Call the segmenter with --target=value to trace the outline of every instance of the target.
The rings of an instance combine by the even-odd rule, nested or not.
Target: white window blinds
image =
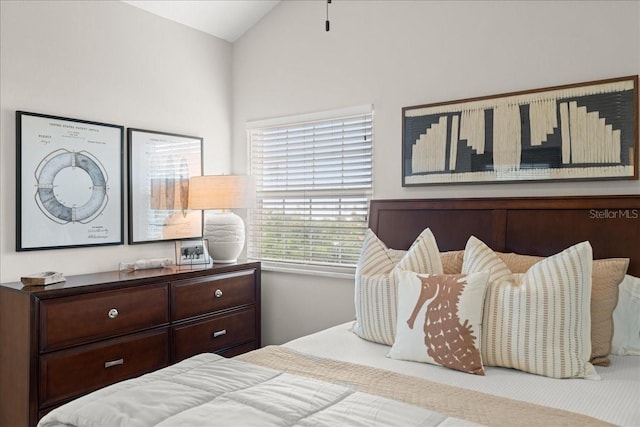
[[[250,212],[248,231],[248,257],[267,262],[297,264],[298,269],[305,266],[354,266],[359,256],[364,232],[368,224],[368,203],[372,193],[372,106],[312,116],[284,119],[279,123],[256,123],[248,125],[250,148],[250,168],[256,182],[257,198],[256,208]]]

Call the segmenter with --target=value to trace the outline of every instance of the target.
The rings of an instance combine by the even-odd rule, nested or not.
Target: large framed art
[[[190,210],[188,206],[189,177],[202,175],[202,149],[203,139],[198,137],[138,129],[129,128],[127,132],[128,136],[129,152],[129,238],[130,244],[172,240],[202,238],[202,210]]]
[[[16,224],[16,251],[24,251],[106,245],[119,245],[124,243],[123,212],[123,182],[124,126],[21,111],[16,111],[16,118]]]
[[[403,108],[402,186],[441,184],[538,181],[545,180],[581,180],[638,179],[638,76],[632,76],[438,103]]]

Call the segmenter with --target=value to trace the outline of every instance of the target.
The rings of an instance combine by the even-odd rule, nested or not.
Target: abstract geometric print
[[[602,81],[437,104],[403,108],[403,185],[415,185],[432,183],[539,180],[544,179],[579,179],[630,178],[637,177],[637,76]]]

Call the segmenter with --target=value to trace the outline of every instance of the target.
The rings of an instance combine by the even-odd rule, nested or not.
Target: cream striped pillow
[[[361,253],[356,269],[354,303],[355,301],[356,321],[352,329],[354,333],[364,339],[383,344],[392,345],[395,339],[397,315],[397,273],[399,269],[425,273],[442,274],[442,263],[435,239],[430,229],[425,229],[398,262],[393,258],[397,252],[386,247],[370,229],[366,231]]]
[[[502,281],[514,282],[514,277],[508,266],[499,258],[495,252],[475,236],[471,236],[468,240],[465,249],[463,259],[462,274],[468,274],[472,272],[490,271],[489,282],[496,283]]]
[[[485,299],[482,332],[482,361],[487,366],[501,366],[556,378],[598,378],[593,365],[589,362],[591,351],[590,326],[590,310],[592,263],[592,248],[588,242],[579,243],[553,256],[546,258],[533,266],[524,275],[513,275],[493,251],[476,238],[467,243],[463,273],[468,274],[475,272],[475,268],[491,268],[490,282]]]
[[[609,355],[611,351],[612,339],[614,330],[613,325],[613,312],[618,302],[619,287],[626,273],[629,262],[629,258],[611,258],[607,259],[594,259],[592,273],[591,302],[591,357],[590,361],[593,365],[606,366],[610,365]],[[496,252],[513,273],[525,273],[530,267],[544,259],[544,257]]]
[[[391,292],[391,288],[388,284],[389,275],[397,263],[393,258],[393,252],[385,246],[371,230],[367,229],[365,233],[362,249],[355,271],[355,294],[354,298],[356,315],[356,320],[352,329],[357,335],[368,340],[379,342],[387,335],[394,332],[390,321],[388,321],[389,313],[385,313],[385,305],[395,304],[395,295]],[[380,304],[376,302],[385,302]]]

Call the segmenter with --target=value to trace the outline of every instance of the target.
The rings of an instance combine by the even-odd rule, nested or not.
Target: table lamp
[[[189,183],[189,209],[214,210],[221,210],[217,212],[206,212],[203,227],[203,238],[208,240],[209,253],[214,263],[235,263],[245,244],[245,226],[242,218],[227,209],[248,208],[253,206],[255,199],[255,188],[251,177],[234,175],[207,175],[191,177]]]

